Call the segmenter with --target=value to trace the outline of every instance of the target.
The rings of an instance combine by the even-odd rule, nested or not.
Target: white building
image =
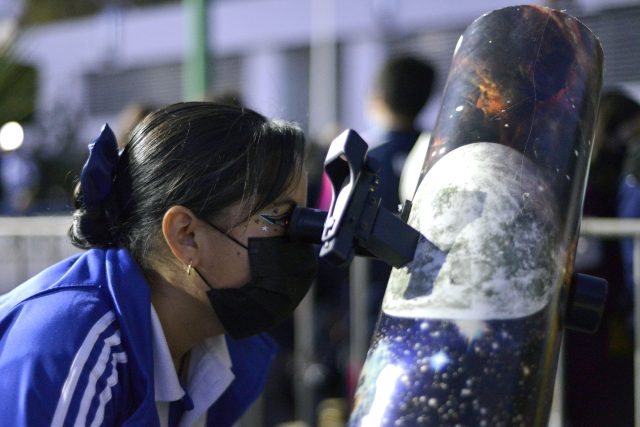
[[[367,126],[364,104],[373,74],[389,49],[422,53],[437,65],[440,85],[446,76],[454,46],[459,35],[472,20],[485,12],[521,2],[501,0],[464,0],[454,1],[395,0],[210,0],[208,9],[209,31],[208,39],[211,55],[211,90],[238,90],[248,105],[269,116],[297,120],[314,133],[327,123],[338,122],[341,126],[362,130]],[[117,113],[130,102],[167,103],[182,100],[182,65],[189,42],[189,30],[184,5],[178,3],[128,10],[108,9],[95,16],[28,28],[19,37],[16,52],[22,61],[35,65],[39,72],[39,111],[67,109],[76,117],[81,137],[88,141],[106,120],[115,125]],[[640,53],[637,42],[640,38],[640,2],[626,0],[581,0],[571,2],[570,12],[583,17],[603,41],[607,55],[607,78],[609,83],[620,82],[631,84],[640,82]],[[436,95],[422,120],[426,125],[434,121],[438,103]]]

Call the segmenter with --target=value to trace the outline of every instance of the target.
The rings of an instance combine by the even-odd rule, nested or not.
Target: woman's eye
[[[283,213],[265,214],[259,214],[260,218],[266,222],[271,225],[275,225],[280,226],[285,228],[289,225],[291,217],[291,211]]]

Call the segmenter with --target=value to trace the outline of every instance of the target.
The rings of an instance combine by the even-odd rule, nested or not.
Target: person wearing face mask
[[[163,426],[232,426],[260,393],[276,346],[265,333],[291,314],[308,290],[316,274],[316,256],[311,245],[290,240],[285,234],[287,216],[295,206],[306,204],[306,179],[303,167],[304,135],[291,123],[269,120],[252,110],[236,106],[201,102],[175,104],[152,112],[135,128],[121,153],[113,133],[106,124],[92,145],[76,193],[76,207],[69,233],[73,245],[86,250],[47,269],[0,298],[0,425]]]

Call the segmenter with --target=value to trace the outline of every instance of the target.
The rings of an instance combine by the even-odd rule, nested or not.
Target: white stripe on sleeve
[[[87,385],[84,392],[74,426],[77,427],[84,427],[86,424],[88,412],[94,397],[97,392],[96,387],[98,379],[103,375],[107,367],[108,362],[111,361],[112,368],[115,369],[115,361],[112,355],[112,348],[120,344],[121,340],[119,329],[113,334],[104,340],[104,345],[98,358],[93,368],[90,373]],[[112,385],[107,386],[112,387]]]
[[[107,381],[106,386],[100,394],[99,399],[99,407],[98,407],[93,421],[90,427],[99,427],[103,422],[105,406],[112,399],[112,388],[118,381],[118,371],[117,373],[116,363],[127,363],[127,355],[123,352],[119,353],[113,353],[111,358],[112,372]]]
[[[65,419],[81,373],[87,361],[87,360],[100,336],[115,320],[115,314],[110,310],[98,320],[93,326],[88,333],[73,359],[68,375],[62,388],[62,391],[50,426],[55,427],[62,426]]]

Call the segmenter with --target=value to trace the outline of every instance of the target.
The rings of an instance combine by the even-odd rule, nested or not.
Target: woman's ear
[[[173,206],[165,212],[162,222],[162,232],[166,243],[175,257],[185,265],[193,264],[197,265],[199,261],[198,257],[199,255],[196,233],[197,218],[190,209],[182,206]]]

